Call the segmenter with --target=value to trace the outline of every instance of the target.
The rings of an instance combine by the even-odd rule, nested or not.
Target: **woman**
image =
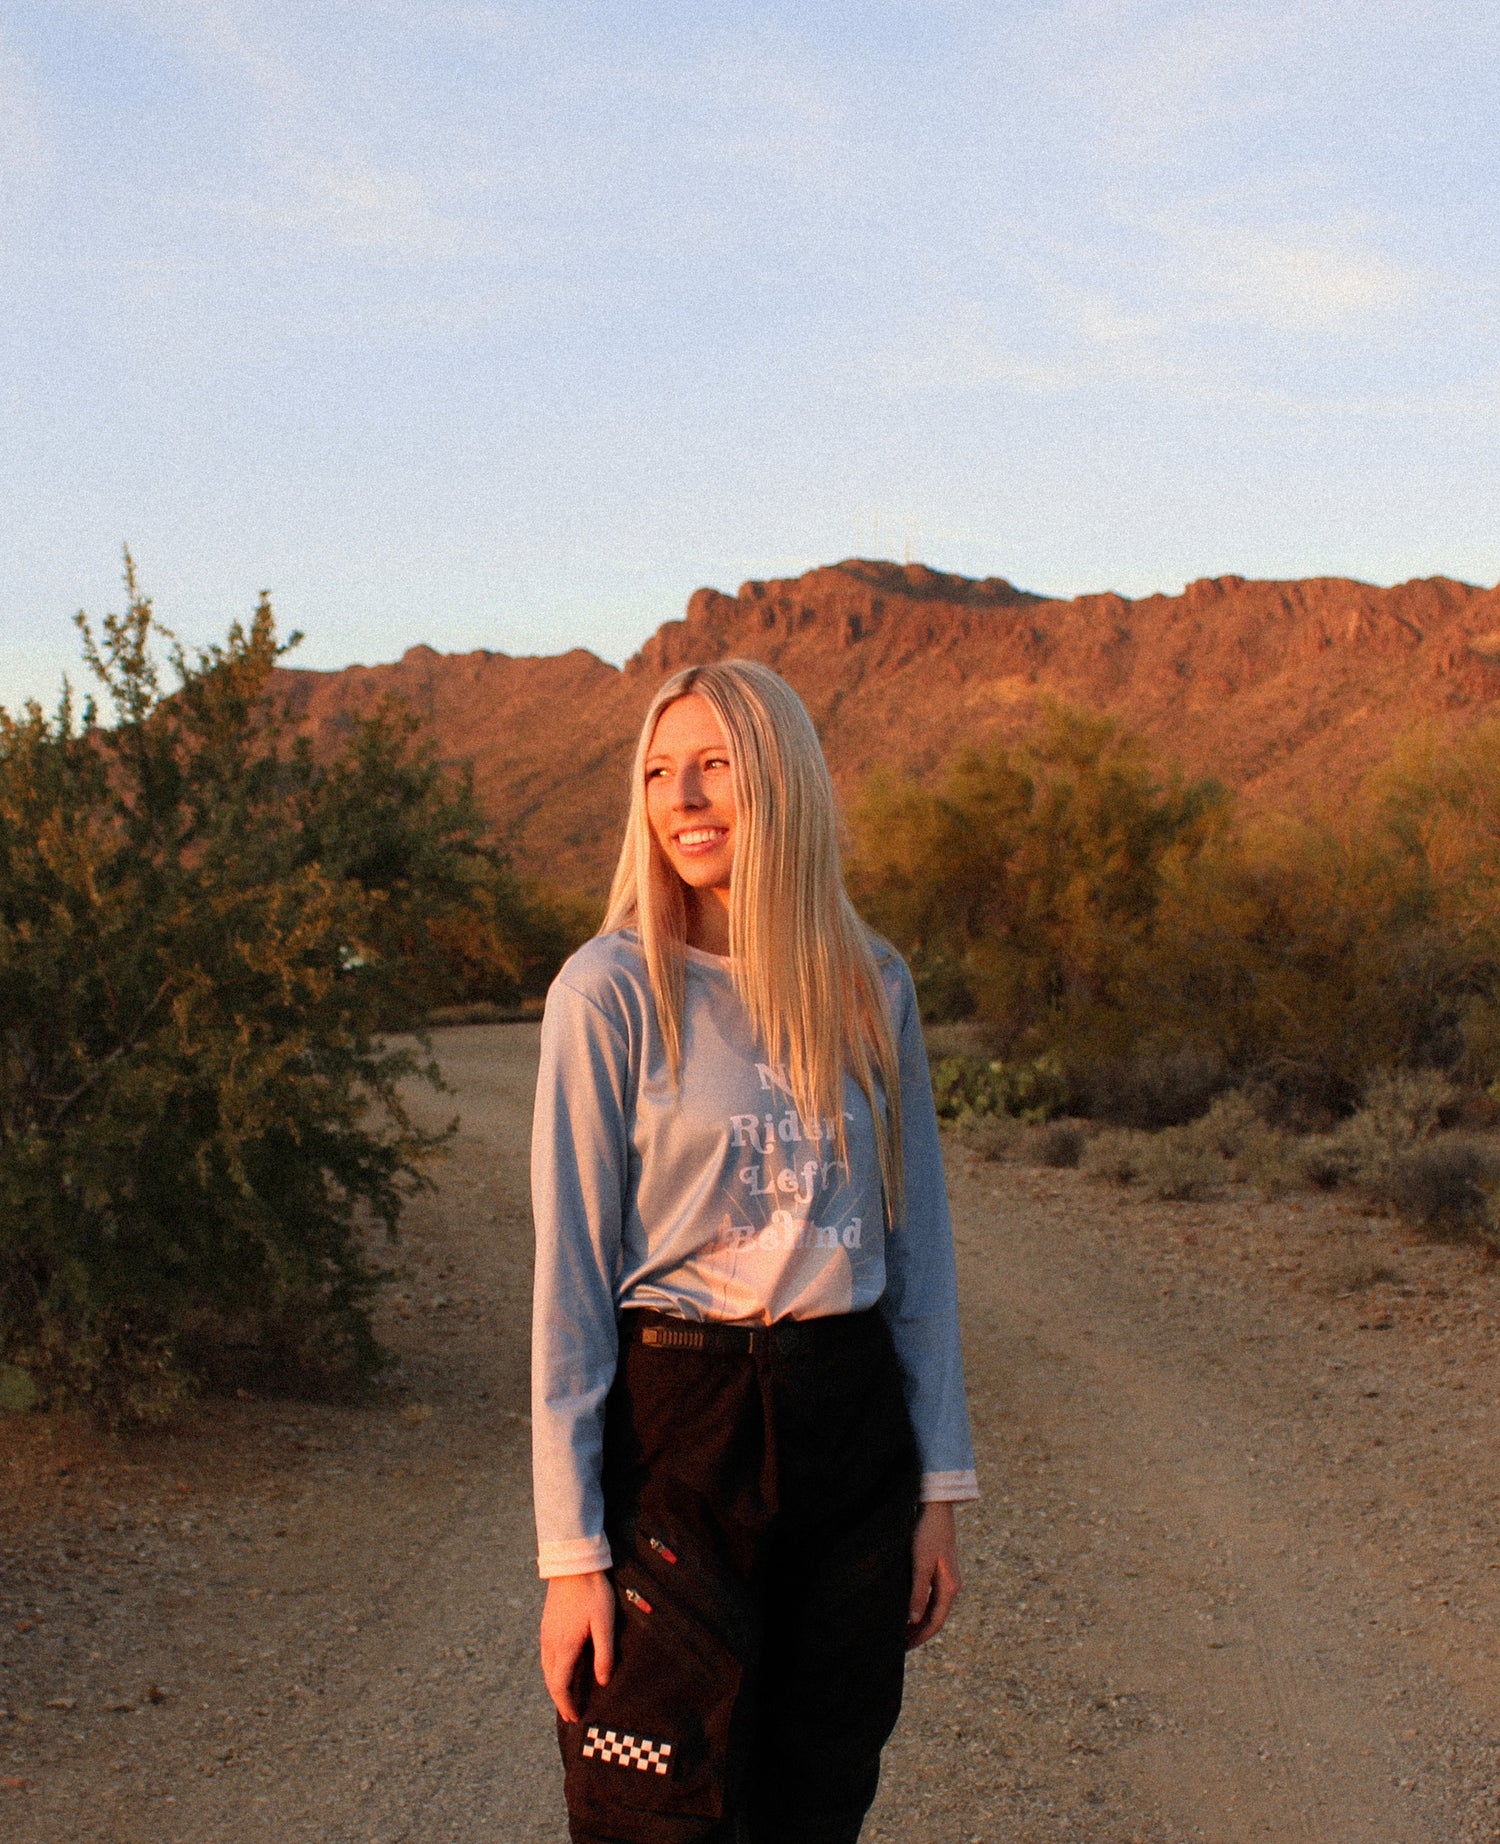
[[[540,1651],[558,1721],[573,1844],[853,1844],[877,1787],[880,1751],[899,1713],[904,1650],[939,1631],[959,1590],[953,1504],[977,1496],[963,1393],[951,1244],[936,1125],[914,994],[905,965],[858,922],[841,885],[833,791],[814,729],[796,694],[768,667],[735,660],[676,673],[653,699],[637,746],[626,835],[602,932],[567,962],[547,997],[533,1144],[537,1261],[533,1340],[534,1454],[540,1573],[549,1580]]]

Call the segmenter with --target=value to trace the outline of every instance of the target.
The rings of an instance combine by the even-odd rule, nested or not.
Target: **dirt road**
[[[1500,1280],[1472,1251],[1425,1248],[1331,1200],[1163,1205],[1067,1173],[973,1163],[955,1150],[952,1164],[973,1414],[985,1497],[961,1522],[969,1587],[949,1633],[912,1660],[906,1713],[866,1837],[909,1844],[1307,1840],[1309,1844],[1472,1844],[1500,1838],[1500,1487],[1495,1474]],[[0,1424],[0,1836],[25,1844],[301,1844],[562,1844],[549,1711],[532,1665],[539,1594],[530,1559],[524,1340],[529,1251],[524,1152],[535,1030],[499,1025],[438,1034],[464,1127],[437,1194],[413,1211],[383,1329],[402,1361],[388,1398],[362,1409],[244,1401],[206,1405],[173,1433],[112,1444],[62,1419]]]

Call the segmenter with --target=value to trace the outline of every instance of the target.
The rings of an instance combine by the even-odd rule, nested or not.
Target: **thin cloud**
[[[1272,45],[1265,23],[1235,13],[1208,15],[1195,11],[1159,25],[1091,64],[1062,88],[1087,105],[1101,132],[1103,151],[1115,161],[1159,162],[1176,155],[1186,140],[1207,127],[1217,128],[1272,112],[1277,103],[1271,90],[1245,86],[1253,65]]]
[[[447,209],[438,189],[424,176],[385,168],[358,152],[320,158],[289,148],[273,157],[279,196],[221,200],[220,209],[266,228],[334,242],[346,249],[432,259],[474,254],[482,241],[470,216]]]
[[[348,75],[324,71],[310,47],[299,42],[285,17],[236,0],[112,0],[116,5],[207,67],[210,83],[249,93],[236,118],[245,124],[246,184],[234,191],[194,201],[222,217],[236,218],[274,232],[352,250],[418,259],[442,259],[477,251],[475,207],[496,189],[498,175],[472,160],[431,158],[428,147],[418,167],[382,159],[374,144],[382,113],[341,90]],[[368,9],[398,23],[421,24],[418,10],[384,0]],[[470,26],[482,9],[465,8]]]
[[[1006,395],[1037,398],[1148,392],[1163,401],[1204,410],[1332,421],[1419,421],[1483,431],[1500,427],[1500,371],[1457,385],[1421,390],[1372,390],[1352,381],[1347,388],[1307,389],[1277,381],[1278,366],[1270,356],[1248,361],[1242,349],[1221,348],[1214,334],[1247,307],[1241,298],[1230,313],[1216,297],[1184,302],[1176,313],[1127,312],[1106,293],[1055,282],[1042,282],[1039,290],[1052,308],[1050,357],[1033,357],[1008,336],[996,309],[977,299],[957,301],[909,321],[898,339],[880,351],[864,375],[865,387],[892,396]],[[1297,305],[1278,304],[1276,331],[1330,330],[1353,304],[1360,313],[1406,294],[1410,279],[1398,268],[1393,279],[1379,264],[1315,261],[1323,246],[1289,243],[1265,269],[1289,290],[1296,283],[1307,291]],[[1306,246],[1314,252],[1302,269],[1300,251]]]
[[[1054,395],[1080,388],[1087,380],[1077,365],[1032,360],[1010,348],[995,332],[991,310],[983,302],[968,300],[951,304],[946,310],[924,315],[906,329],[900,342],[877,355],[872,366],[873,382],[881,394],[963,394],[973,392],[1013,392],[1025,395]]]
[[[1165,279],[1178,285],[1189,299],[1189,315],[1200,324],[1238,325],[1277,333],[1338,334],[1419,306],[1433,293],[1433,281],[1419,269],[1397,261],[1356,230],[1336,226],[1277,229],[1191,225],[1158,217],[1149,225],[1172,253]]]
[[[1192,6],[1163,18],[1160,6],[1144,7],[1132,0],[1071,0],[1043,15],[1030,39],[1042,68],[1053,70],[1051,88],[1101,158],[1113,165],[1146,166],[1172,161],[1199,132],[1267,115],[1281,105],[1267,60],[1284,42],[1286,29],[1274,15],[1238,7]]]

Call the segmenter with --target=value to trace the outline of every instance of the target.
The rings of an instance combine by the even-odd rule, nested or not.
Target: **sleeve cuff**
[[[597,1537],[539,1543],[538,1552],[538,1574],[543,1579],[608,1570],[612,1565],[612,1555],[607,1538],[601,1534]]]
[[[926,1473],[920,1478],[919,1501],[923,1503],[940,1502],[970,1502],[978,1499],[980,1495],[976,1473],[972,1469],[963,1471],[943,1471]]]

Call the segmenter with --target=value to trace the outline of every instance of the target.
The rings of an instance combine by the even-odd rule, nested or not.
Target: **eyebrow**
[[[683,752],[692,755],[715,752],[729,753],[728,744],[702,744],[696,749]],[[645,757],[645,765],[655,762],[669,762],[675,759],[672,752],[653,750]]]

